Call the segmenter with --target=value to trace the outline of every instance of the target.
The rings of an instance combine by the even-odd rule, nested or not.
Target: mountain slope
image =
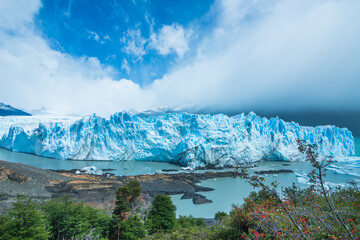
[[[0,102],[0,116],[10,116],[14,115],[19,116],[30,116],[32,115],[21,110],[15,108],[11,106]]]

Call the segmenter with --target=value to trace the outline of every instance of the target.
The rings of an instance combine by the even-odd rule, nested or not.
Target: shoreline
[[[158,194],[172,195],[183,194],[183,199],[188,199],[192,198],[194,204],[202,204],[212,202],[198,192],[214,191],[214,189],[196,185],[206,179],[226,177],[236,177],[240,174],[234,171],[230,171],[197,173],[164,173],[146,174],[131,176],[112,176],[85,174],[76,174],[66,170],[49,170],[38,168],[23,164],[4,161],[0,161],[0,205],[1,209],[8,209],[14,201],[17,194],[27,195],[39,200],[49,199],[64,196],[69,196],[71,200],[84,202],[87,205],[106,210],[111,213],[114,207],[115,201],[115,190],[119,187],[127,183],[132,180],[136,180],[140,182],[142,189],[141,194],[144,200],[144,205],[150,205],[152,199]]]

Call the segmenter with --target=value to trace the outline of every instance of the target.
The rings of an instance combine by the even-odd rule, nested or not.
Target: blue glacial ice
[[[15,151],[35,154],[41,156],[60,159],[93,160],[126,160],[159,161],[176,163],[184,166],[197,167],[213,165],[218,166],[232,166],[264,160],[281,160],[285,161],[304,160],[304,155],[298,152],[296,140],[301,139],[317,144],[320,154],[326,156],[350,156],[355,154],[354,141],[352,134],[348,129],[331,126],[305,127],[293,122],[286,122],[276,117],[269,119],[260,117],[253,113],[247,115],[241,114],[230,117],[222,114],[214,115],[189,114],[185,113],[165,113],[157,115],[132,114],[121,112],[113,115],[108,119],[94,115],[69,122],[48,122],[38,124],[32,128],[24,128],[19,124],[13,123],[5,130],[0,131],[0,147]]]

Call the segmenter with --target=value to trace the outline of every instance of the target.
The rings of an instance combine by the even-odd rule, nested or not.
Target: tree
[[[50,226],[50,235],[52,239],[62,239],[81,238],[85,236],[98,237],[108,237],[111,218],[108,214],[100,210],[72,201],[67,197],[63,197],[58,199],[53,199],[44,203],[42,208],[46,214],[46,218],[49,226]]]
[[[118,239],[126,240],[144,239],[146,233],[144,225],[141,221],[141,219],[136,215],[132,215],[134,216],[129,216],[128,219],[119,223],[119,227],[121,234]]]
[[[0,239],[8,240],[9,239],[17,240],[18,239],[37,239],[41,240],[44,239],[48,239],[49,233],[46,228],[46,223],[45,219],[44,214],[40,209],[39,204],[30,198],[25,196],[19,195],[16,201],[11,209],[7,213],[0,216]]]
[[[187,216],[181,216],[181,214],[177,220],[177,227],[180,228],[184,228],[201,227],[206,227],[206,222],[201,218],[196,218],[191,215]]]
[[[115,208],[112,215],[113,221],[111,229],[111,239],[122,239],[126,240],[135,239],[142,239],[145,235],[145,230],[144,225],[141,221],[141,219],[132,212],[136,204],[141,192],[141,187],[139,181],[132,181],[127,184],[121,187],[116,190],[116,197]]]
[[[113,212],[113,217],[118,218],[118,217],[122,218],[126,218],[126,216],[134,206],[138,197],[140,196],[141,191],[141,187],[139,182],[134,180],[123,186],[118,188],[116,191],[116,200],[115,204],[116,206]]]
[[[219,211],[215,213],[214,218],[216,221],[221,222],[226,220],[229,216],[226,212],[220,211]]]
[[[329,193],[330,189],[325,186],[325,181],[324,179],[326,175],[327,167],[334,162],[332,157],[319,158],[319,154],[317,152],[317,144],[310,145],[312,144],[308,144],[303,140],[298,140],[299,147],[298,148],[300,152],[305,153],[306,157],[306,160],[310,162],[313,168],[312,172],[308,174],[308,176],[312,185],[311,189],[317,189],[320,194],[324,196],[329,212],[332,214],[334,219],[336,219],[337,223],[343,227],[346,231],[350,239],[355,239],[352,234],[352,232],[338,212],[335,205],[330,199],[330,195]]]
[[[154,199],[152,203],[152,208],[148,215],[147,224],[151,232],[169,232],[175,228],[176,220],[176,207],[172,202],[171,198],[169,196],[163,195],[157,195]]]

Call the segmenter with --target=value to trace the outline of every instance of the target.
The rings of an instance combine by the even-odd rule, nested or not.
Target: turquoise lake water
[[[215,191],[199,193],[214,201],[210,204],[198,205],[194,205],[191,199],[187,200],[182,200],[180,199],[182,195],[171,196],[173,201],[177,207],[177,215],[191,215],[199,217],[212,218],[217,211],[222,211],[229,212],[232,208],[233,203],[239,205],[243,203],[243,199],[248,196],[250,192],[255,190],[247,183],[239,178],[218,178],[214,179],[209,179],[202,182],[198,185],[215,188]],[[264,162],[258,164],[258,166],[248,171],[251,173],[258,170],[281,169],[289,169],[294,171],[294,173],[271,174],[263,175],[268,183],[276,181],[280,184],[278,189],[281,193],[281,188],[292,185],[293,182],[303,187],[309,186],[305,175],[310,172],[312,168],[308,162],[291,162],[289,166],[283,166],[284,162]],[[326,179],[331,185],[338,184],[344,184],[348,181],[352,180],[356,180],[360,181],[360,177],[344,174],[339,174],[333,171],[328,170]],[[356,173],[360,175],[359,169]]]
[[[356,154],[354,155],[359,156],[360,156],[360,137],[355,137],[355,142],[354,140],[355,146],[355,150]]]
[[[176,169],[183,172],[179,166],[167,163],[159,162],[150,162],[128,161],[124,162],[108,161],[79,161],[50,159],[28,154],[13,152],[0,148],[0,160],[21,163],[45,169],[63,169],[67,170],[74,169],[80,169],[87,166],[94,166],[100,169],[106,169],[111,168],[116,170],[109,171],[117,175],[131,175],[161,173],[161,169]],[[213,201],[213,203],[201,205],[194,205],[191,199],[187,200],[181,200],[181,195],[175,195],[171,197],[177,208],[177,215],[192,215],[196,217],[212,218],[217,211],[222,211],[229,212],[232,208],[232,204],[241,204],[243,200],[253,189],[249,184],[238,178],[217,178],[203,181],[198,185],[214,188],[215,191],[200,193]],[[250,173],[261,170],[268,170],[289,169],[295,172],[293,173],[264,175],[268,183],[275,181],[279,182],[279,188],[289,186],[294,182],[304,187],[308,185],[308,180],[305,175],[311,171],[311,165],[307,162],[280,162],[271,161],[267,162],[260,162],[257,167],[249,170]],[[347,157],[330,166],[326,179],[331,185],[338,184],[344,184],[351,179],[360,182],[360,138],[355,138],[356,157]],[[287,164],[290,166],[283,166]]]
[[[21,163],[44,169],[63,170],[80,169],[84,167],[90,166],[94,166],[100,169],[116,169],[113,171],[107,171],[119,176],[124,175],[130,175],[151,174],[161,172],[162,169],[176,169],[180,171],[181,167],[169,163],[161,162],[152,162],[130,161],[87,161],[63,160],[41,157],[30,154],[21,153],[13,152],[0,148],[0,160],[5,160],[5,161]]]

